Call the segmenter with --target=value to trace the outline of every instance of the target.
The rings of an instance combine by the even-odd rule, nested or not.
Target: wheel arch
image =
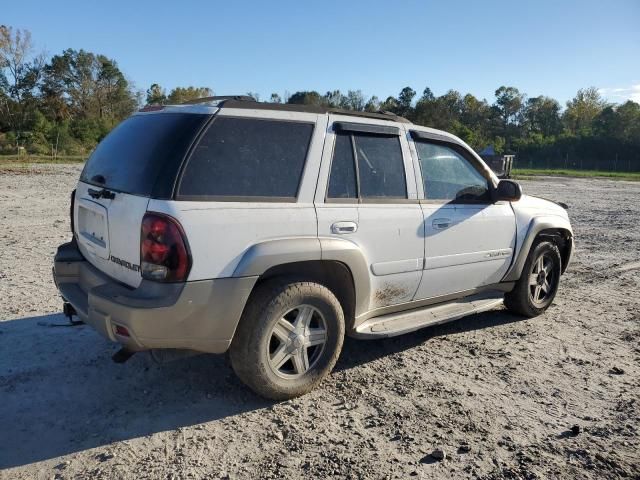
[[[366,261],[358,246],[346,240],[333,238],[303,237],[270,240],[253,245],[243,255],[234,271],[233,277],[257,276],[258,280],[254,286],[254,290],[266,281],[279,277],[286,277],[317,282],[329,288],[339,300],[344,310],[347,332],[351,329],[357,316],[368,309],[370,294],[370,280]]]
[[[532,249],[540,240],[546,239],[555,243],[560,253],[561,259],[561,273],[564,273],[571,259],[573,247],[573,238],[570,230],[562,228],[548,228],[540,231],[536,236],[532,245]]]
[[[307,260],[276,265],[265,271],[259,278],[254,288],[258,288],[263,283],[277,278],[288,279],[295,281],[309,281],[321,284],[329,289],[337,298],[343,309],[347,330],[353,326],[355,315],[355,287],[350,269],[343,263],[333,260]]]
[[[515,256],[511,266],[503,278],[503,282],[512,281],[516,281],[519,279],[528,255],[541,238],[547,238],[553,241],[557,244],[561,254],[563,274],[571,260],[573,249],[573,232],[570,224],[568,220],[558,217],[535,217],[530,222],[525,236]]]

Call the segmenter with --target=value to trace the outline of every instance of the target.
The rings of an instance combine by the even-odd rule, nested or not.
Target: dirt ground
[[[69,238],[68,198],[80,167],[40,167],[27,174],[0,172],[0,478],[94,478],[98,479],[177,478],[484,478],[488,479],[607,478],[640,478],[640,182],[548,178],[522,182],[525,191],[568,203],[577,239],[576,258],[564,278],[554,305],[543,316],[525,321],[500,309],[393,339],[366,342],[348,339],[335,372],[315,392],[293,401],[273,403],[253,395],[235,377],[222,356],[196,356],[158,365],[145,353],[120,366],[109,359],[117,349],[88,327],[53,326],[65,323],[50,272],[55,246]],[[445,452],[443,461],[430,456],[436,448]]]

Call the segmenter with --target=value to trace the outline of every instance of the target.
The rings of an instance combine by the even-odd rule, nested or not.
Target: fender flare
[[[535,240],[539,233],[545,230],[560,230],[565,231],[569,234],[569,238],[573,238],[573,232],[570,224],[568,220],[561,217],[547,216],[533,217],[530,222],[526,233],[522,241],[520,246],[517,250],[511,266],[503,278],[502,282],[517,281],[520,277],[528,255]]]
[[[336,261],[344,264],[349,270],[353,278],[355,293],[355,311],[356,317],[362,313],[367,311],[369,307],[371,287],[370,282],[368,264],[363,253],[356,244],[346,239],[331,237],[296,237],[267,240],[253,245],[245,251],[236,267],[232,277],[260,276],[271,268],[289,263],[309,261]]]
[[[288,263],[316,260],[321,260],[321,253],[320,242],[317,237],[299,237],[295,238],[284,238],[268,240],[255,244],[248,248],[242,256],[233,273],[232,277],[259,276],[266,272],[269,268]]]

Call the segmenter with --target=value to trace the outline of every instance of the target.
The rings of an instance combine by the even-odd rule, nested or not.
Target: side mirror
[[[521,198],[522,194],[522,190],[520,184],[512,180],[504,179],[500,180],[496,189],[494,192],[494,201],[517,201]]]

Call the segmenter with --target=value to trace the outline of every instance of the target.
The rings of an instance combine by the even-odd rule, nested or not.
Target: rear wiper
[[[104,176],[100,174],[99,174],[92,176],[91,181],[93,182],[101,184],[105,184],[106,180]]]
[[[90,188],[89,187],[88,192],[88,193],[92,198],[97,199],[101,198],[110,199],[114,199],[115,197],[115,193],[105,188],[101,189],[103,190],[98,190]]]

